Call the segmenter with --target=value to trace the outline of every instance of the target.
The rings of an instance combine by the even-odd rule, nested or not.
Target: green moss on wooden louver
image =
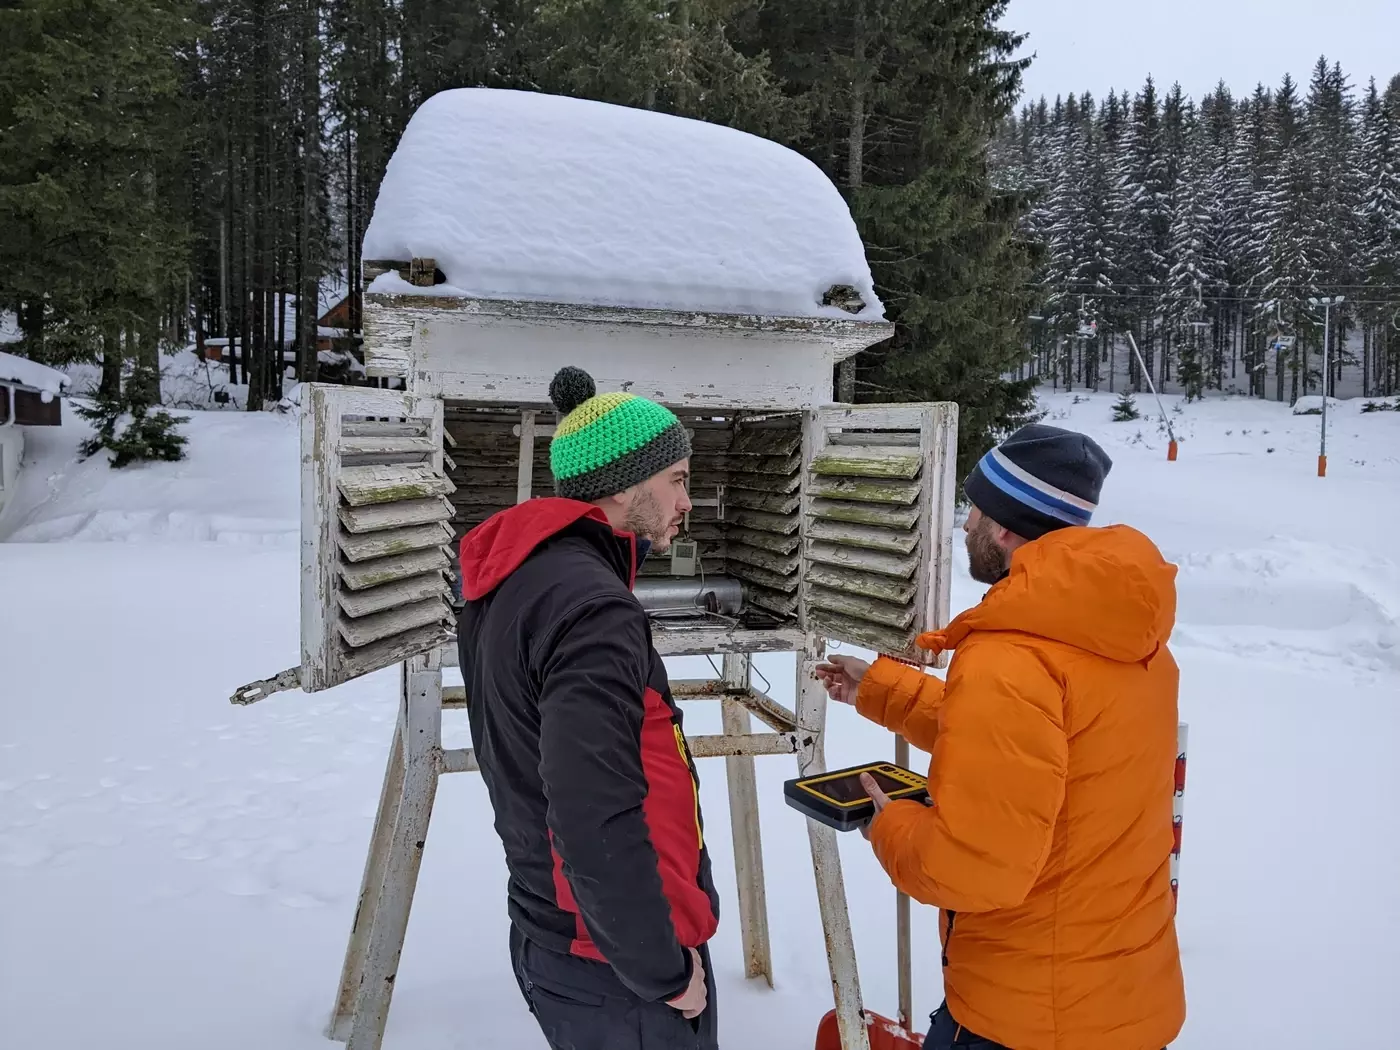
[[[882,652],[908,653],[918,630],[919,574],[926,564],[927,551],[922,548],[926,509],[922,456],[917,448],[875,432],[842,434],[842,443],[827,446],[812,459],[809,492],[816,497],[809,506],[804,536],[808,562],[806,599],[809,624],[822,633]]]

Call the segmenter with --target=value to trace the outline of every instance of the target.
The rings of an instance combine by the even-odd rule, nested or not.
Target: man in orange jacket
[[[1052,427],[1031,424],[981,459],[964,484],[972,509],[965,527],[971,576],[992,586],[979,604],[918,642],[923,649],[956,651],[944,681],[884,656],[873,665],[837,655],[817,670],[830,694],[929,753],[930,806],[877,798],[879,810],[867,833],[878,858],[898,889],[940,910],[946,1003],[935,1014],[924,1050],[1160,1050],[1179,1035],[1185,1004],[1169,870],[1179,671],[1166,646],[1175,614],[1175,571],[1146,536],[1126,526],[1088,527],[1111,461],[1091,438]]]

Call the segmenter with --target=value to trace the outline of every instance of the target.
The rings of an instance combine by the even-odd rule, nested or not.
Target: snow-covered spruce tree
[[[1054,131],[1047,167],[1053,174],[1052,186],[1044,210],[1044,227],[1046,250],[1042,281],[1049,334],[1063,349],[1058,374],[1068,390],[1073,387],[1074,367],[1072,340],[1078,327],[1079,290],[1077,276],[1085,251],[1084,238],[1087,222],[1083,192],[1086,132],[1077,98],[1072,93],[1064,103],[1056,99],[1053,120]]]
[[[1358,143],[1355,126],[1355,104],[1349,84],[1339,65],[1320,58],[1315,66],[1304,111],[1307,135],[1304,151],[1307,158],[1311,185],[1311,200],[1306,212],[1306,235],[1317,270],[1319,291],[1325,295],[1356,285],[1359,275],[1357,244],[1360,236],[1357,219],[1362,194],[1359,182]],[[1347,349],[1347,334],[1354,322],[1351,306],[1331,310],[1330,387],[1351,357]],[[1322,361],[1318,360],[1320,390]]]
[[[1204,170],[1207,162],[1196,128],[1188,131],[1189,147],[1184,151],[1187,159],[1177,188],[1169,252],[1170,267],[1163,299],[1164,316],[1173,334],[1179,366],[1178,378],[1188,401],[1202,397],[1208,380],[1204,333],[1198,326],[1209,322],[1213,304],[1219,288],[1221,264],[1209,233],[1216,224],[1211,212],[1208,179]]]
[[[1163,143],[1161,111],[1154,82],[1150,77],[1142,91],[1133,99],[1130,118],[1119,155],[1118,188],[1121,195],[1122,277],[1130,297],[1129,324],[1135,331],[1148,368],[1153,368],[1157,346],[1156,318],[1166,275],[1166,258],[1171,228],[1171,189],[1168,162]],[[1141,390],[1142,377],[1134,370],[1135,389]]]
[[[1358,214],[1361,250],[1360,271],[1378,301],[1364,308],[1365,333],[1364,394],[1391,393],[1400,388],[1400,333],[1396,333],[1390,321],[1400,310],[1400,91],[1394,107],[1382,100],[1373,78],[1369,86],[1363,108],[1363,144],[1359,162],[1364,188]]]
[[[859,356],[858,395],[863,400],[956,400],[965,407],[958,426],[960,469],[965,471],[1002,434],[1027,420],[1034,408],[1033,382],[1009,378],[1023,364],[1034,255],[1019,226],[1027,204],[1019,194],[998,188],[990,176],[987,147],[995,128],[1013,111],[1025,62],[1014,57],[1022,38],[1002,27],[1007,0],[882,0],[865,4],[813,4],[806,0],[773,0],[758,15],[765,32],[744,42],[768,54],[785,83],[813,104],[813,134],[795,144],[848,192],[876,283],[896,331],[890,341]],[[818,75],[824,69],[862,75]]]
[[[177,461],[184,458],[187,438],[174,430],[178,425],[188,422],[188,417],[177,417],[156,406],[150,392],[158,386],[158,380],[145,374],[146,366],[139,363],[127,380],[125,388],[117,394],[98,394],[92,405],[77,408],[79,415],[94,425],[95,434],[80,445],[80,455],[86,459],[105,449],[112,453],[110,464],[115,470],[143,460]]]
[[[1309,392],[1319,378],[1310,369],[1309,345],[1320,346],[1320,329],[1306,301],[1320,294],[1321,275],[1317,260],[1317,247],[1309,218],[1314,191],[1306,125],[1294,81],[1287,74],[1273,101],[1269,126],[1273,160],[1258,207],[1261,220],[1262,266],[1256,278],[1262,310],[1272,315],[1278,308],[1298,338],[1285,364],[1290,378],[1289,403]],[[1283,400],[1285,368],[1279,368],[1277,398]]]
[[[1114,405],[1113,412],[1113,420],[1120,422],[1132,421],[1140,418],[1140,413],[1136,405],[1135,398],[1131,392],[1124,390]]]

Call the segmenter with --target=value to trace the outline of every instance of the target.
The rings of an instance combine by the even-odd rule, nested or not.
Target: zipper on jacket
[[[678,751],[693,789],[694,801],[694,817],[697,834],[698,848],[703,849],[704,845],[703,833],[701,829],[700,804],[698,789],[698,784],[692,770],[688,749],[681,728],[673,723],[673,729]]]
[[[947,920],[945,932],[942,947],[942,952],[941,961],[944,968],[949,966],[948,949],[957,913],[958,912],[950,910],[946,912]]]

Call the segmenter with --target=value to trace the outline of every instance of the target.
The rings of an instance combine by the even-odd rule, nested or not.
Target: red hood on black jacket
[[[666,666],[653,645],[646,613],[631,592],[644,542],[611,526],[601,510],[587,503],[544,497],[504,510],[466,535],[461,546],[463,606],[458,617],[458,656],[467,693],[472,742],[511,874],[508,890],[510,918],[529,940],[551,951],[608,963],[631,992],[649,1001],[668,1001],[684,992],[692,975],[688,949],[707,943],[717,927],[719,906],[704,840],[697,773],[685,742],[682,715],[671,696]]]
[[[591,504],[568,499],[550,497],[530,500],[496,514],[463,536],[459,551],[463,600],[474,601],[485,597],[521,566],[540,544],[585,519],[596,521],[607,527],[612,528],[602,510]],[[634,584],[637,561],[636,539],[632,534],[613,531],[619,539],[629,542],[632,551],[629,589]]]

